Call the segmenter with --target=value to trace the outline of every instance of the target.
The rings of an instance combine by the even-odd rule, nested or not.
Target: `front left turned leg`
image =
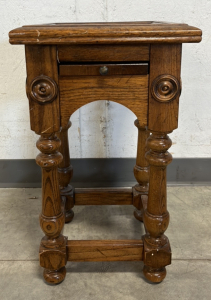
[[[40,225],[45,235],[41,241],[40,250],[40,264],[44,269],[43,276],[47,283],[56,284],[64,280],[66,273],[65,267],[67,259],[66,250],[67,238],[61,234],[64,225],[65,219],[64,211],[62,211],[61,199],[58,178],[57,166],[62,162],[62,155],[57,150],[60,145],[60,140],[53,134],[42,134],[37,143],[37,147],[41,152],[36,158],[36,162],[42,169],[42,212],[40,216]]]
[[[146,229],[146,233],[143,239],[144,243],[144,267],[143,271],[146,278],[147,279],[152,282],[160,282],[165,278],[166,274],[165,266],[171,264],[171,250],[168,238],[164,235],[169,223],[169,214],[167,210],[166,185],[166,167],[172,160],[171,154],[167,151],[171,145],[171,141],[166,133],[153,132],[151,136],[148,138],[147,143],[150,150],[145,154],[150,166],[149,183],[149,190],[147,208],[144,213],[144,224]]]
[[[62,162],[59,164],[58,169],[58,175],[59,179],[60,191],[61,196],[64,196],[65,200],[65,223],[67,223],[71,222],[74,216],[74,213],[72,209],[74,205],[74,194],[73,187],[69,184],[73,174],[73,169],[71,164],[69,151],[68,134],[68,130],[71,126],[71,122],[69,121],[66,126],[63,126],[60,132],[57,133],[58,138],[61,140],[61,144],[59,148],[59,152],[62,154],[63,158]]]

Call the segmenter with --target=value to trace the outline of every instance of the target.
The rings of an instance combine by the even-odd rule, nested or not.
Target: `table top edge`
[[[174,23],[154,22],[148,21],[150,22],[129,22],[97,23],[57,23],[53,24],[31,25],[20,27],[10,31],[9,36],[11,44],[78,44],[85,43],[89,44],[96,43],[175,43],[201,42],[202,31],[199,28],[180,23]]]

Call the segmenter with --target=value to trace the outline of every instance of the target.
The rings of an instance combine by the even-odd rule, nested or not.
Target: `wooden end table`
[[[144,275],[150,282],[161,282],[166,276],[166,266],[171,263],[171,250],[168,238],[164,235],[169,223],[169,214],[167,210],[166,187],[166,166],[173,160],[168,150],[172,144],[168,134],[178,127],[178,111],[181,88],[180,72],[182,43],[201,42],[201,30],[186,24],[181,24],[154,22],[125,22],[123,23],[75,23],[53,24],[26,26],[12,30],[9,34],[11,44],[25,44],[27,74],[26,89],[29,102],[31,129],[40,135],[37,146],[41,153],[36,157],[36,162],[42,169],[42,211],[40,217],[40,225],[45,235],[41,241],[40,250],[40,264],[44,269],[44,278],[48,283],[57,284],[65,278],[66,271],[65,266],[67,261],[144,261]],[[134,174],[138,184],[130,188],[74,189],[70,184],[73,170],[70,162],[67,131],[71,125],[69,119],[72,113],[84,105],[93,101],[104,99],[114,101],[128,107],[137,117],[135,125],[138,129],[138,142],[137,157]],[[74,205],[134,205],[136,219],[143,221],[147,233],[139,240],[69,240],[61,233],[65,222],[71,222],[74,215],[72,209]]]

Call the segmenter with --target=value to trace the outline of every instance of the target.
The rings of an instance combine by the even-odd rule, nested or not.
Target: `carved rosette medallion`
[[[154,79],[151,87],[151,91],[153,98],[160,102],[167,102],[171,101],[177,97],[180,93],[181,91],[180,84],[176,77],[175,77],[171,75],[161,75]]]
[[[47,76],[43,75],[36,77],[31,83],[29,87],[28,93],[31,98],[35,101],[42,104],[48,103],[53,101],[56,97],[58,92],[58,88],[57,85],[53,79]]]

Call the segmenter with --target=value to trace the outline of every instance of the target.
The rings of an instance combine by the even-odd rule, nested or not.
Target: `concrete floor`
[[[11,299],[45,299],[49,300],[60,299],[83,300],[90,299],[94,300],[143,299],[147,300],[184,299],[211,299],[211,187],[179,186],[181,187],[168,187],[168,207],[171,217],[170,224],[166,234],[170,238],[173,256],[172,265],[167,267],[167,278],[160,284],[148,284],[142,274],[143,262],[111,262],[67,263],[67,274],[64,282],[56,286],[51,286],[44,283],[42,279],[42,270],[39,266],[38,257],[38,251],[40,240],[43,234],[39,227],[38,216],[41,210],[41,189],[0,189],[0,225],[1,231],[0,254],[0,300]],[[127,206],[83,206],[74,208],[75,214],[73,222],[65,226],[64,233],[71,239],[139,239],[143,232],[143,225],[133,217],[133,207]]]

